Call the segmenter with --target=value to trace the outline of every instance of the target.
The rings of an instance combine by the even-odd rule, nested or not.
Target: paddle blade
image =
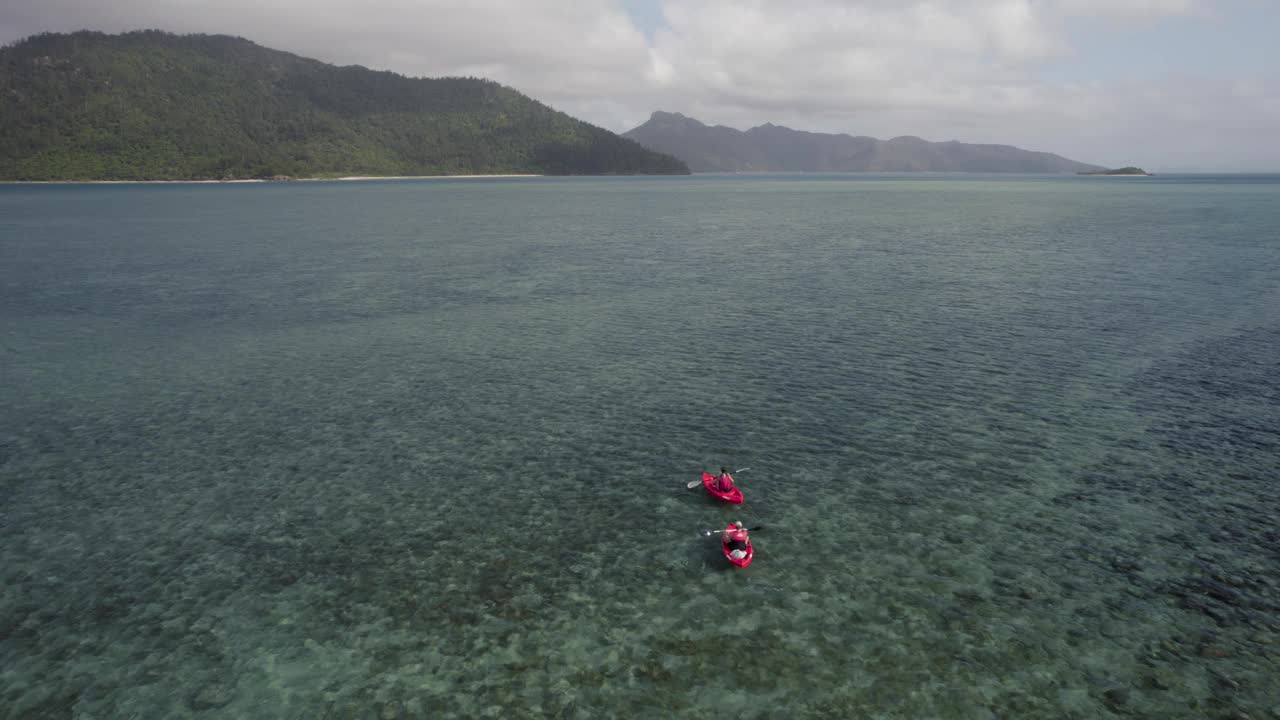
[[[687,488],[692,489],[702,484],[702,480],[694,480],[687,483]]]

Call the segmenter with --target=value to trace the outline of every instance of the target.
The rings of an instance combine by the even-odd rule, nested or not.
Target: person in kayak
[[[720,467],[720,474],[716,480],[715,489],[721,492],[727,492],[731,490],[734,484],[734,480],[725,467]]]
[[[722,532],[722,540],[729,550],[730,557],[739,560],[747,556],[747,549],[750,541],[747,531],[741,521],[735,521],[733,528],[726,527]]]

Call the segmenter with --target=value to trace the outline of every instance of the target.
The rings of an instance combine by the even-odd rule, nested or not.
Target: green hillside
[[[339,67],[262,47],[241,38],[146,31],[116,35],[88,32],[37,35],[0,51],[0,180],[219,179],[227,178],[519,173],[558,174],[687,174],[685,163],[563,114],[495,82],[467,78],[417,79],[355,66]]]

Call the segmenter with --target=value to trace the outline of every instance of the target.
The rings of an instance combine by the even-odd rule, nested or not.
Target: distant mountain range
[[[623,134],[649,149],[671,155],[684,161],[695,172],[793,171],[798,172],[900,172],[1075,173],[1104,171],[1103,167],[1074,161],[1051,153],[1029,151],[1005,145],[972,144],[956,142],[930,142],[910,135],[883,141],[872,137],[805,132],[771,124],[765,124],[743,131],[723,126],[709,126],[678,113],[654,112],[647,122]]]
[[[495,82],[469,78],[417,79],[356,66],[340,67],[259,46],[242,38],[214,35],[181,35],[150,31],[110,35],[94,32],[38,35],[0,49],[0,180],[131,180],[521,173],[542,174],[688,174],[686,164],[566,115]]]

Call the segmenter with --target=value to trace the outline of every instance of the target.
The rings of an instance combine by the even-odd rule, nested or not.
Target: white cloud
[[[1196,0],[1050,0],[1058,11],[1068,15],[1081,15],[1093,17],[1104,17],[1134,19],[1139,18],[1152,18],[1175,15],[1185,15],[1203,11],[1201,3]]]
[[[409,74],[438,75],[482,71],[509,79],[538,79],[540,84],[585,97],[609,88],[620,74],[640,75],[648,52],[645,38],[616,1],[601,0],[566,3],[553,0],[303,0],[224,0],[217,2],[166,0],[133,0],[123,3],[105,3],[98,0],[7,0],[0,10],[0,26],[16,36],[46,30],[64,31],[86,28],[113,31],[154,27],[175,31],[237,34],[267,46],[287,50],[341,64],[355,63]]]
[[[1088,67],[1071,29],[1143,19],[1150,22],[1209,11],[1203,0],[689,0],[659,0],[667,24],[647,38],[618,0],[279,0],[131,0],[125,4],[89,0],[5,0],[0,5],[0,41],[43,30],[162,28],[182,32],[219,32],[241,35],[265,45],[341,64],[356,63],[411,75],[478,75],[498,80],[570,113],[618,131],[634,126],[656,109],[681,111],[703,120],[743,128],[769,121],[802,129],[1017,144],[1103,164],[1178,162],[1178,154],[1234,156],[1258,163],[1244,148],[1275,145],[1259,126],[1275,122],[1280,98],[1272,69],[1244,68],[1231,77],[1148,77],[1141,82],[1113,77],[1108,68],[1054,76],[1049,69]],[[1280,149],[1264,160],[1280,167]],[[1162,52],[1161,48],[1135,48],[1135,52]]]

